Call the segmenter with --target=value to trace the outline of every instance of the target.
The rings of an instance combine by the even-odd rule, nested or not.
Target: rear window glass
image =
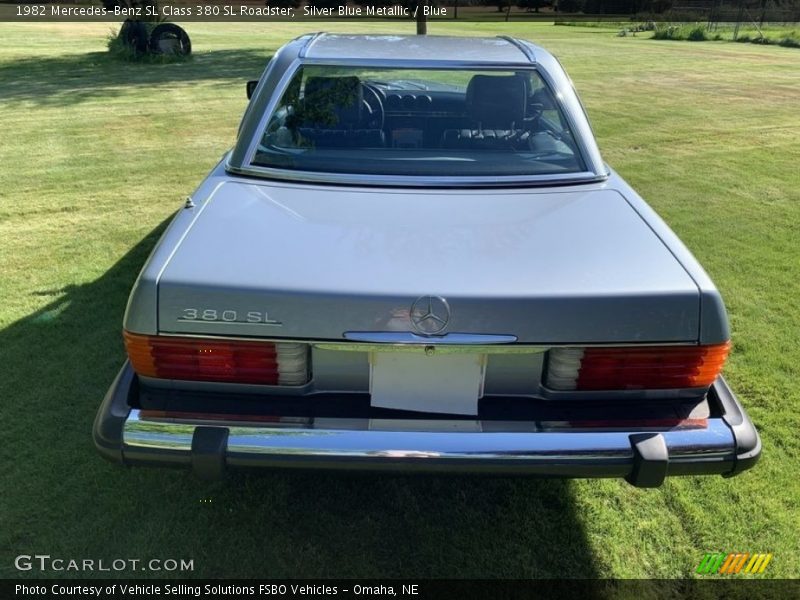
[[[501,71],[383,69],[308,65],[297,69],[261,133],[253,164],[266,167],[317,172],[413,176],[506,176],[568,174],[585,170],[571,130],[548,86],[535,70]]]

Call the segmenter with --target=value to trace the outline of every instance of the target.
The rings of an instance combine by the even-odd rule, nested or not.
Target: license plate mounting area
[[[372,406],[399,410],[474,416],[478,415],[478,401],[483,394],[487,358],[485,353],[437,353],[435,348],[429,346],[418,351],[404,352],[388,352],[374,351],[370,353],[370,390]]]

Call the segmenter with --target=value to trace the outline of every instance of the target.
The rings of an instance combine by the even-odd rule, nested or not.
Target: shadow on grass
[[[168,83],[214,80],[226,81],[242,79],[242,95],[244,95],[244,80],[258,78],[265,67],[270,56],[269,51],[239,50],[218,50],[196,53],[192,59],[184,62],[157,64],[126,62],[115,58],[106,52],[94,52],[83,54],[69,54],[53,57],[27,57],[0,63],[0,100],[5,102],[24,101],[45,105],[73,105],[98,96],[112,101],[115,96],[123,94],[126,86],[156,86]]]
[[[222,577],[438,577],[478,578],[597,577],[595,562],[577,516],[569,481],[451,476],[292,472],[234,473],[224,482],[207,484],[182,471],[122,467],[102,461],[92,445],[91,428],[97,406],[124,359],[119,329],[126,297],[138,271],[164,224],[91,284],[33,292],[55,297],[48,306],[0,332],[0,391],[2,406],[0,455],[5,463],[1,546],[10,555],[0,558],[0,576],[100,576],[104,573],[48,572],[15,572],[13,556],[37,553],[68,558],[192,559],[195,570],[173,576]],[[164,575],[136,570],[122,574],[144,577]]]

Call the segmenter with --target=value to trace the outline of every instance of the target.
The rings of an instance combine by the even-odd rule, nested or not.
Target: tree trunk
[[[427,0],[418,0],[416,11],[416,31],[417,35],[427,35],[427,17],[425,14],[424,9],[427,5]]]

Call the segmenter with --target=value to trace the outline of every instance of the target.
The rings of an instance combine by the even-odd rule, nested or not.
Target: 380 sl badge
[[[238,311],[230,309],[202,308],[184,308],[181,315],[177,320],[180,322],[195,322],[199,321],[211,323],[267,325],[272,326],[282,326],[282,322],[270,318],[267,311]]]

